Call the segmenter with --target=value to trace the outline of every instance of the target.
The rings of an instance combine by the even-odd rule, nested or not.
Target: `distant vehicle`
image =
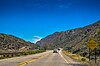
[[[55,49],[54,48],[53,53],[58,53],[58,51],[59,50]]]
[[[57,49],[60,50],[60,48]]]

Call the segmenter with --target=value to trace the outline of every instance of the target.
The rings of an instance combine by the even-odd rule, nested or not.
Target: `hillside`
[[[61,32],[55,32],[55,33],[48,36],[42,39],[35,44],[41,45],[40,46],[48,49],[52,49],[56,48],[61,47],[68,50],[73,52],[74,53],[80,52],[80,54],[86,51],[87,53],[88,48],[87,47],[87,43],[90,39],[92,36],[95,40],[95,41],[99,43],[99,45],[98,49],[100,49],[100,39],[96,39],[99,38],[100,38],[100,21],[97,21],[96,23],[86,26],[82,28],[78,28],[74,29]]]
[[[0,51],[16,51],[14,50],[19,51],[23,50],[23,51],[31,49],[35,49],[36,48],[36,44],[35,46],[34,44],[30,42],[26,42],[26,41],[20,38],[16,37],[15,36],[6,34],[0,33]]]

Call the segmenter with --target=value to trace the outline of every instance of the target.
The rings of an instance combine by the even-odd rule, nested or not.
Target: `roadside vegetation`
[[[86,39],[88,39],[87,41],[84,39],[81,41],[83,43],[83,45],[80,43],[75,47],[74,46],[71,46],[71,47],[70,46],[69,47],[67,46],[67,47],[64,47],[64,51],[63,50],[64,54],[68,55],[69,56],[72,58],[81,62],[87,66],[100,66],[100,26],[95,28],[96,28],[95,30],[94,33],[92,33],[92,35]],[[90,50],[90,55],[92,56],[90,57],[90,61],[89,61],[89,47],[87,47],[87,44],[88,44],[90,38],[93,37],[97,44],[99,45],[96,47],[96,59],[97,59],[97,62],[96,63],[94,61],[95,60],[95,50]],[[79,46],[80,46],[80,47]],[[79,47],[79,48],[78,48]]]
[[[9,54],[5,55],[7,54],[3,55],[0,55],[0,59],[10,58],[15,57],[28,55],[40,53],[47,51],[45,50],[28,50],[30,51],[26,51],[19,54],[12,54],[14,55]]]
[[[83,65],[88,66],[100,66],[99,64],[100,60],[100,58],[97,59],[97,63],[95,63],[93,59],[89,61],[89,59],[78,54],[74,54],[71,52],[67,50],[63,50],[63,53],[73,59],[73,60],[81,62]]]

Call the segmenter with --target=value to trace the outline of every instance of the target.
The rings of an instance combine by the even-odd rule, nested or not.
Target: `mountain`
[[[13,51],[18,50],[19,51],[24,50],[25,51],[26,50],[35,49],[37,46],[34,44],[30,42],[28,42],[20,38],[16,37],[15,36],[6,34],[0,33],[0,51]]]
[[[100,41],[97,40],[98,36],[100,39],[100,21],[97,21],[96,23],[80,28],[78,28],[70,30],[59,32],[55,32],[55,33],[48,36],[42,39],[35,44],[41,45],[40,46],[48,49],[52,49],[61,47],[68,50],[72,51],[74,53],[78,51],[82,52],[83,50],[86,51],[88,50],[87,46],[87,42],[92,38],[94,38],[95,41],[99,43],[99,47],[100,45]],[[99,48],[100,50],[100,47]]]

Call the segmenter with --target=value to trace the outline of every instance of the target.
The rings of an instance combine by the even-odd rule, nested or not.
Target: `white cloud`
[[[37,43],[36,42],[41,40],[43,38],[39,36],[35,36],[31,39],[27,41],[29,41],[33,43]]]
[[[70,8],[72,4],[70,1],[69,3],[65,4],[58,4],[56,5],[60,8]]]
[[[34,36],[33,38],[33,42],[36,43],[36,42],[41,40],[43,38],[39,36]]]

